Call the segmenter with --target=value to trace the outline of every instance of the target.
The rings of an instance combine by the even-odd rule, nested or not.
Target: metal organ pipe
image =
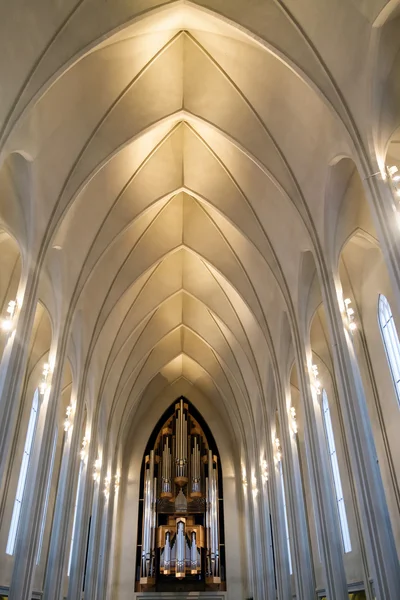
[[[176,577],[184,577],[185,573],[185,543],[184,524],[182,521],[178,521],[177,526],[177,536],[176,567]]]
[[[209,524],[208,524],[210,540],[209,539],[210,549],[210,576],[213,577],[219,578],[219,538],[218,515],[218,509],[217,505],[218,501],[217,478],[217,469],[214,469],[214,464],[212,452],[210,449],[208,455],[208,508],[207,512],[209,519]]]
[[[200,494],[200,450],[197,435],[193,435],[193,444],[191,460],[191,468],[192,492],[196,494]]]
[[[154,450],[151,450],[149,458],[149,468],[146,469],[144,492],[144,506],[143,529],[142,552],[142,570],[141,577],[148,578],[153,576],[154,570],[154,558],[155,536],[156,519],[155,510],[155,500],[156,495],[157,481],[154,475]]]
[[[196,575],[197,571],[197,550],[196,537],[196,533],[192,531],[191,538],[191,573]]]
[[[170,439],[168,435],[165,436],[163,451],[162,454],[162,492],[166,494],[171,494],[171,458]]]
[[[141,554],[141,585],[150,588],[156,583],[156,572],[169,576],[183,578],[189,573],[198,574],[206,578],[205,583],[214,585],[221,583],[218,481],[218,464],[203,429],[191,412],[190,407],[182,398],[171,407],[173,412],[160,430],[153,448],[145,458],[142,543]],[[162,479],[158,483],[158,475]]]

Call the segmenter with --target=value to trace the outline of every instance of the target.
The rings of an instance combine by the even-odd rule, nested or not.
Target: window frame
[[[27,480],[30,459],[34,443],[40,408],[40,392],[38,387],[34,393],[25,439],[23,453],[20,467],[18,480],[13,507],[13,509],[6,548],[6,554],[10,556],[14,556],[20,521],[23,501]]]
[[[389,301],[384,294],[379,294],[378,301],[378,322],[386,357],[394,388],[398,406],[400,409],[400,342],[395,322]]]
[[[324,387],[321,393],[321,407],[326,443],[330,465],[331,474],[335,493],[336,504],[342,540],[342,546],[345,554],[352,552],[351,538],[346,509],[340,472],[332,421],[328,395]]]
[[[44,536],[47,518],[48,507],[49,503],[53,473],[55,461],[55,457],[57,452],[58,432],[58,427],[56,427],[52,447],[50,468],[46,488],[45,500],[41,522],[40,530],[38,547],[36,561],[36,565],[40,564],[41,555],[43,546]]]
[[[284,520],[286,538],[289,564],[289,569],[290,575],[293,575],[293,568],[291,555],[290,540],[289,526],[288,521],[287,511],[286,496],[284,480],[283,473],[282,460],[279,463],[279,469],[281,481],[281,486],[283,506]]]
[[[85,463],[81,458],[79,467],[78,478],[76,492],[74,508],[74,513],[71,537],[69,556],[67,568],[67,577],[69,577],[71,571],[73,551],[73,544],[76,537],[77,517],[80,493],[82,481],[82,476],[84,469]]]

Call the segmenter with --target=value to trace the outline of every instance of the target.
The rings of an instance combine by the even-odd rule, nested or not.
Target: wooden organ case
[[[188,401],[181,397],[167,412],[157,427],[146,450],[142,469],[138,541],[136,591],[180,591],[225,590],[225,578],[221,471],[218,452],[211,434],[201,417]]]

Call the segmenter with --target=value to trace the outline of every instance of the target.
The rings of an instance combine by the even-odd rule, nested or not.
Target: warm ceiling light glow
[[[12,330],[13,326],[13,320],[15,313],[17,302],[14,300],[10,301],[9,302],[6,311],[6,317],[2,320],[1,325],[2,330],[6,332],[10,332]]]
[[[256,497],[258,493],[257,482],[257,480],[254,474],[252,477],[252,492],[254,497]]]
[[[248,484],[247,479],[246,471],[244,467],[242,469],[242,483],[244,487],[247,487]]]
[[[66,418],[64,422],[64,431],[67,433],[72,427],[72,419],[73,407],[70,405],[69,405],[66,410]]]
[[[269,475],[268,468],[268,464],[266,460],[263,460],[261,464],[262,475],[262,479],[264,484],[268,481]]]
[[[275,440],[274,441],[276,450],[275,451],[275,458],[277,463],[281,462],[282,455],[281,451],[281,447],[279,438],[275,438]]]
[[[318,367],[315,363],[311,366],[311,370],[313,378],[313,385],[317,395],[321,395],[321,384],[319,378],[319,372]]]
[[[297,434],[298,432],[297,420],[296,415],[296,411],[294,407],[293,406],[290,408],[291,422],[291,426],[294,434]]]
[[[347,318],[348,322],[349,329],[352,333],[353,332],[357,329],[357,325],[355,322],[355,313],[354,309],[350,306],[351,304],[351,299],[347,297],[344,301]]]
[[[110,491],[110,486],[111,480],[109,476],[107,476],[104,481],[104,494],[106,499],[108,500]]]
[[[43,367],[42,376],[42,377],[41,381],[39,385],[40,392],[43,396],[45,393],[50,387],[48,383],[48,380],[50,372],[50,367],[49,363],[45,363]]]
[[[7,332],[11,331],[12,327],[12,321],[8,319],[4,319],[2,322],[1,327],[3,331]]]
[[[100,472],[101,462],[100,458],[97,458],[94,464],[93,478],[96,483],[99,480],[100,476]]]
[[[83,462],[86,462],[87,454],[87,453],[86,449],[89,441],[87,437],[85,435],[82,441],[81,449],[80,453],[80,457]]]

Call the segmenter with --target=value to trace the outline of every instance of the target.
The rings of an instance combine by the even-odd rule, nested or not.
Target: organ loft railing
[[[164,421],[146,451],[143,466],[141,505],[139,529],[137,589],[143,591],[157,589],[161,591],[178,589],[225,589],[224,556],[224,545],[221,536],[222,514],[222,492],[220,478],[220,468],[216,446],[208,429],[194,409],[185,399],[181,398],[171,408]]]

